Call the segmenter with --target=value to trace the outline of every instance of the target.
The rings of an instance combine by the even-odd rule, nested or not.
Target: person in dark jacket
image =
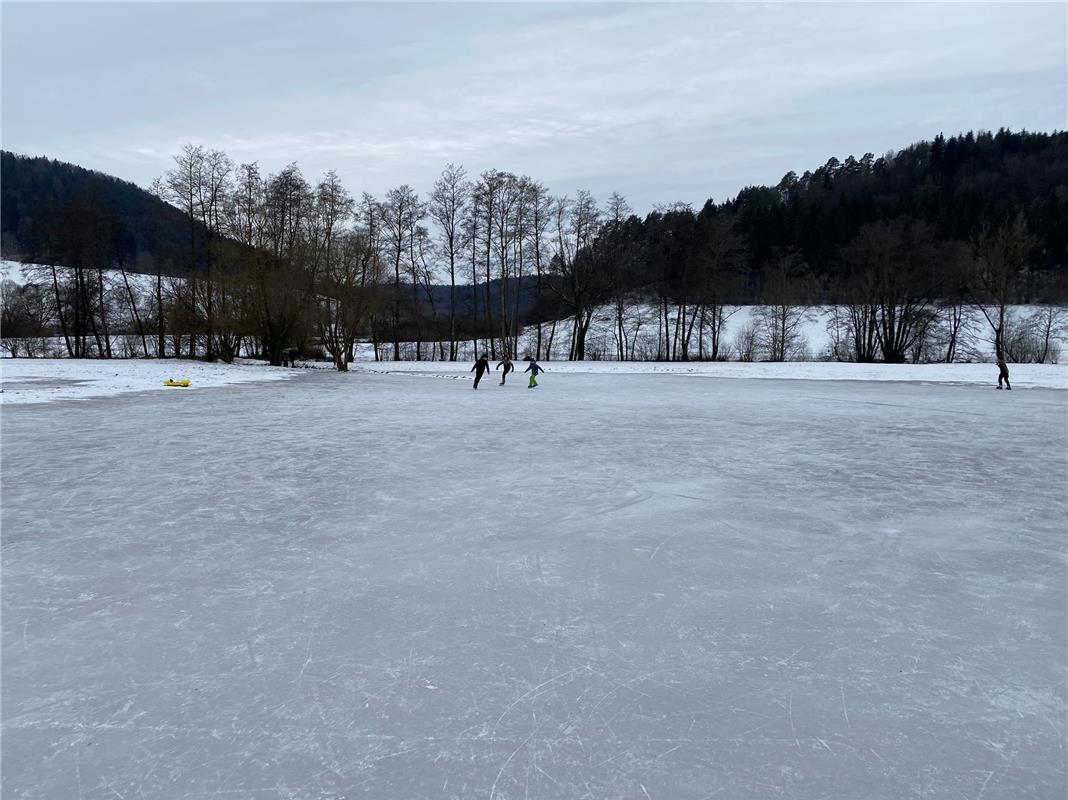
[[[470,371],[475,372],[474,387],[477,390],[480,381],[485,373],[489,369],[488,356],[484,353],[475,363]]]
[[[1004,380],[1004,388],[1011,391],[1011,385],[1009,381],[1009,371],[1003,355],[997,359],[997,365],[999,369],[998,383],[997,388],[1002,390],[1002,383]]]
[[[504,369],[500,383],[500,385],[505,385],[507,374],[514,370],[514,366],[509,356],[505,355],[500,362],[496,365],[495,370],[500,369],[503,364]]]
[[[531,373],[527,388],[534,388],[538,386],[536,379],[537,375],[544,370],[536,361],[532,356],[529,360],[529,364],[527,368],[524,372],[529,372]]]

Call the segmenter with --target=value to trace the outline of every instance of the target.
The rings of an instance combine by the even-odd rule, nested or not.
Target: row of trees
[[[745,307],[725,306],[718,347],[718,361],[856,361],[850,306],[797,306],[777,304]],[[956,315],[948,308],[932,308],[905,355],[905,360],[913,363],[989,361],[994,354],[994,333],[978,309],[965,307]],[[1005,318],[1003,351],[1007,361],[1026,363],[1049,363],[1059,361],[1068,338],[1068,307],[1047,305],[1011,308]],[[621,357],[626,360],[663,360],[674,329],[666,329],[655,305],[628,306],[623,323],[627,332],[628,350]],[[619,358],[615,312],[597,314],[586,345],[588,360],[611,360]],[[694,332],[698,348],[703,343],[706,353],[711,350],[710,330]]]
[[[552,197],[541,183],[494,169],[472,181],[461,167],[449,165],[425,200],[406,184],[389,191],[381,201],[367,194],[355,200],[332,171],[312,186],[294,164],[264,178],[255,164],[235,165],[223,152],[190,145],[175,157],[175,166],[153,184],[152,192],[182,212],[188,232],[186,245],[153,260],[152,292],[138,295],[128,280],[121,216],[91,192],[75,194],[46,225],[39,216],[33,248],[24,260],[40,264],[33,292],[48,298],[52,313],[44,327],[56,326],[71,357],[111,357],[111,331],[134,327],[146,356],[197,355],[228,361],[249,348],[277,364],[293,348],[307,353],[321,346],[341,370],[352,360],[356,340],[365,337],[398,360],[414,341],[414,358],[457,358],[461,341],[515,357],[520,333],[533,314],[549,323],[537,326],[536,347],[551,354],[560,303],[587,305],[573,264],[595,235],[598,213],[592,196]],[[128,288],[124,299],[106,288],[111,270],[121,273]],[[25,313],[8,313],[8,332],[15,333]],[[448,294],[443,303],[438,279],[448,275]],[[116,312],[115,303],[126,302],[128,313]]]
[[[131,274],[110,273],[86,275],[93,314],[100,313],[99,331],[109,330],[111,335],[89,335],[75,342],[58,337],[49,268],[37,269],[40,279],[22,283],[6,280],[0,287],[3,299],[0,327],[4,333],[1,345],[11,356],[62,356],[77,348],[88,356],[137,357],[155,354],[156,300],[155,278]],[[875,324],[876,317],[848,304],[818,307],[783,303],[752,306],[723,305],[714,343],[709,318],[698,316],[689,340],[693,358],[709,360],[714,346],[719,360],[857,360],[858,341],[876,341],[875,355],[868,360],[882,360],[877,342],[884,325]],[[592,320],[585,342],[586,359],[667,360],[676,339],[676,314],[671,310],[666,323],[653,296],[623,307],[601,306]],[[988,360],[994,353],[994,330],[980,309],[970,305],[940,304],[928,308],[910,337],[904,360],[918,363]],[[1068,307],[1043,305],[1007,309],[1002,328],[1003,355],[1011,362],[1057,362],[1068,339]],[[164,320],[166,351],[188,353],[189,338],[182,320]],[[162,287],[165,307],[181,309],[190,294],[183,279],[164,277]],[[567,358],[572,350],[571,329],[560,329],[541,358]],[[345,352],[338,330],[315,342],[305,355],[330,357],[330,352]],[[517,353],[533,353],[537,344],[537,325],[525,329],[516,342]],[[254,356],[262,353],[255,337],[236,337],[234,353]],[[458,359],[471,359],[476,352],[476,342],[455,342]],[[73,269],[57,267],[60,286],[77,287]],[[400,358],[416,358],[416,342],[402,343]],[[620,350],[620,330],[627,349]],[[435,345],[445,349],[452,343],[443,341]]]
[[[944,358],[955,360],[968,309],[983,314],[996,356],[1005,355],[1011,304],[1065,297],[1064,220],[1045,213],[1068,195],[1018,192],[968,216],[942,213],[947,196],[974,203],[977,185],[989,185],[989,173],[976,172],[977,152],[988,171],[1001,165],[1016,186],[1035,156],[1065,145],[1063,134],[996,134],[916,145],[902,154],[830,164],[800,178],[790,173],[776,190],[749,188],[727,203],[659,208],[641,220],[618,194],[601,205],[587,192],[555,197],[537,180],[493,169],[474,177],[449,164],[425,199],[405,184],[379,198],[351,195],[332,171],[312,185],[294,164],[264,178],[256,164],[235,165],[224,152],[188,145],[151,189],[157,200],[137,216],[125,213],[91,181],[61,202],[40,203],[18,221],[20,257],[41,266],[32,286],[4,291],[4,337],[21,340],[39,332],[59,334],[70,357],[111,357],[113,333],[131,334],[143,354],[230,360],[245,352],[280,364],[291,349],[324,352],[341,371],[352,361],[357,340],[370,340],[377,356],[455,359],[468,347],[516,357],[521,349],[551,359],[564,341],[568,358],[586,359],[589,333],[597,310],[610,308],[616,357],[682,360],[726,357],[725,324],[739,304],[759,304],[767,359],[791,358],[791,329],[812,304],[836,305],[833,357],[861,361],[929,358],[920,345],[935,322],[950,332]],[[633,311],[641,306],[656,314],[656,349],[638,345]],[[877,193],[900,183],[893,202]]]

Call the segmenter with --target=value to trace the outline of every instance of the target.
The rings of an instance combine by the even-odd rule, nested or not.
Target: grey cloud
[[[352,190],[379,193],[404,181],[425,191],[446,161],[464,162],[472,173],[494,167],[529,173],[563,192],[584,184],[600,195],[621,190],[639,212],[680,198],[699,206],[709,195],[724,199],[748,183],[777,181],[785,171],[812,168],[833,154],[879,152],[937,134],[980,127],[1065,128],[1068,9],[1059,5],[1015,3],[833,4],[341,4],[267,4],[3,6],[3,146],[71,160],[145,184],[168,167],[170,158],[187,140],[223,148],[239,161],[259,160],[268,172],[296,160],[312,178],[333,167]]]

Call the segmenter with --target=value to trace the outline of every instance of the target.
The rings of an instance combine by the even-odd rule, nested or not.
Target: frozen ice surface
[[[3,408],[3,797],[14,798],[665,798],[1064,798],[1066,790],[1066,517],[1068,391],[899,382],[696,379],[675,375],[548,372],[534,391],[518,375],[505,387],[426,375],[308,372],[292,381]]]

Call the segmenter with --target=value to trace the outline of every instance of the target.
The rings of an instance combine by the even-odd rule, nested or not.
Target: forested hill
[[[848,292],[848,246],[872,235],[871,227],[884,224],[917,240],[969,247],[985,229],[1024,220],[1030,243],[1023,293],[1031,299],[1065,301],[1068,281],[1068,134],[1001,131],[970,133],[916,143],[896,153],[830,159],[822,166],[799,175],[791,171],[775,186],[750,186],[725,203],[708,202],[698,211],[679,206],[612,224],[604,216],[591,251],[617,286],[657,287],[671,295],[695,296],[714,284],[723,300],[756,302],[765,292],[770,274],[786,262],[805,279],[809,300],[837,302]],[[204,266],[206,229],[179,210],[131,183],[66,163],[2,153],[2,249],[4,258],[62,262],[69,252],[85,253],[84,242],[93,241],[93,259],[123,257],[127,270],[154,271],[156,263],[173,275]]]
[[[941,238],[967,242],[974,240],[984,225],[995,225],[1022,214],[1038,244],[1033,269],[1063,272],[1068,264],[1068,132],[1043,133],[1013,132],[1003,129],[996,133],[967,134],[921,142],[878,158],[869,153],[860,158],[831,159],[820,168],[799,175],[790,171],[776,187],[748,187],[719,209],[737,211],[740,231],[748,241],[750,258],[756,265],[767,262],[776,251],[796,249],[813,272],[833,277],[841,248],[852,240],[864,224],[909,217],[929,224]]]
[[[2,255],[5,259],[46,262],[54,258],[59,262],[76,247],[76,241],[93,240],[95,252],[85,256],[113,261],[121,257],[126,268],[136,271],[154,271],[157,257],[166,272],[181,273],[187,268],[191,233],[189,220],[180,210],[134,184],[102,173],[43,157],[28,157],[4,151],[0,153],[0,230]],[[192,232],[201,243],[206,232],[199,223]]]

